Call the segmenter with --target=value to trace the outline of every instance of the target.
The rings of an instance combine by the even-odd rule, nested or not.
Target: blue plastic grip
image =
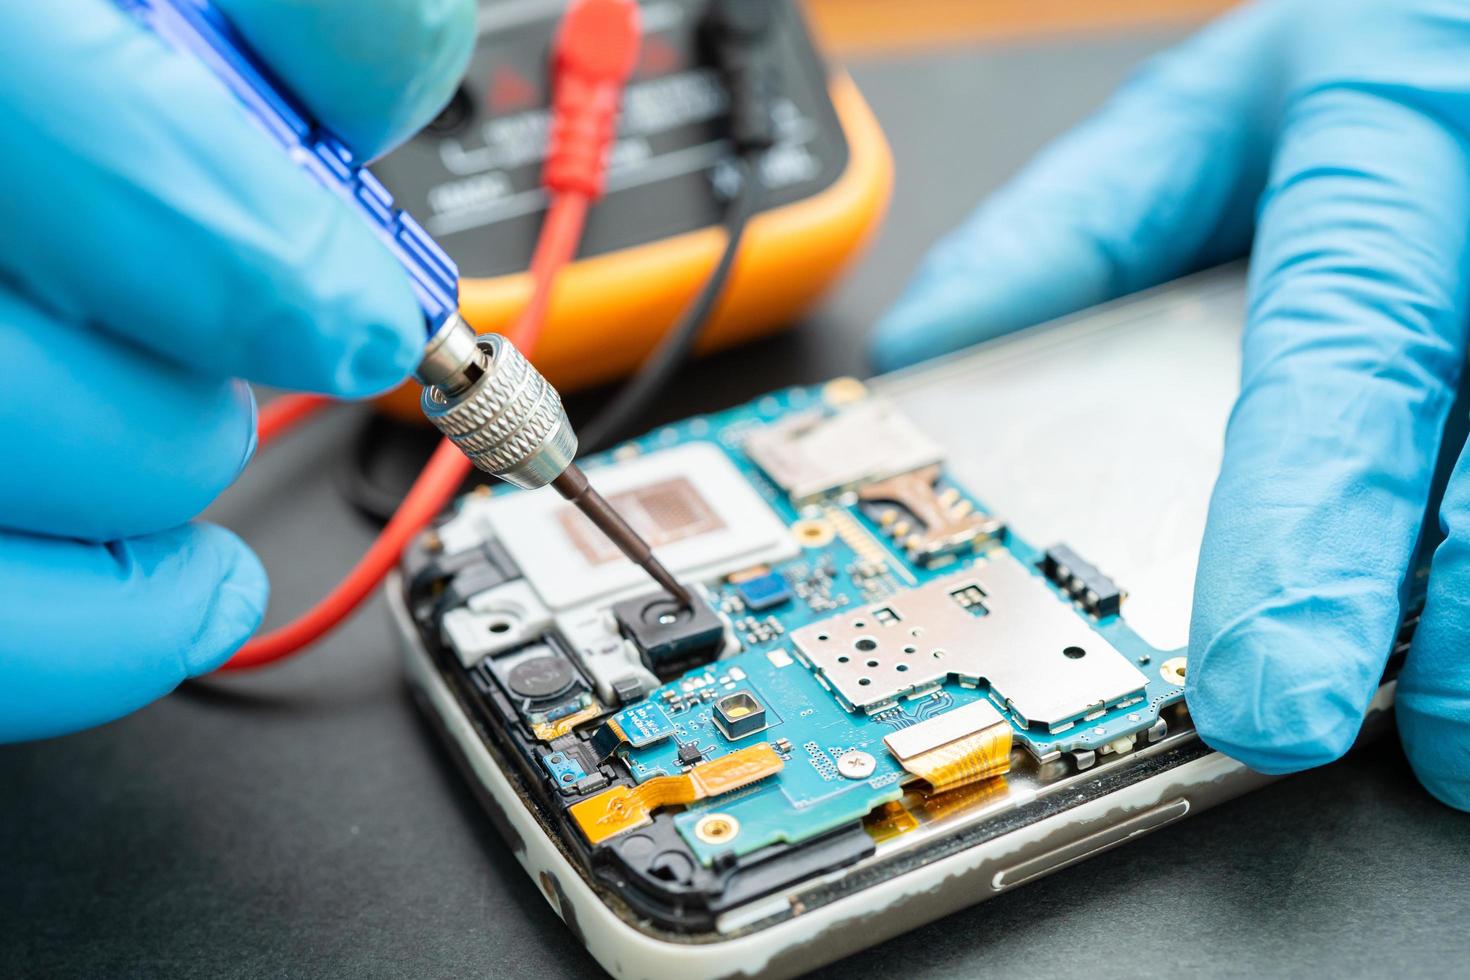
[[[347,146],[320,124],[253,52],[227,19],[207,0],[113,0],[119,7],[135,16],[168,43],[193,55],[225,84],[259,126],[278,142],[297,164],[362,215],[407,272],[426,321],[427,335],[431,337],[458,306],[458,272],[454,263],[409,214],[394,206],[392,195],[355,157]]]

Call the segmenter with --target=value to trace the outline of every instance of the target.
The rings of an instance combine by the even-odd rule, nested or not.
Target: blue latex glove
[[[1149,65],[1092,120],[1060,141],[933,250],[906,295],[878,326],[872,352],[882,367],[897,366],[1160,282],[1253,248],[1241,394],[1228,427],[1223,467],[1212,499],[1194,599],[1187,700],[1206,742],[1264,772],[1287,772],[1333,760],[1351,745],[1390,651],[1401,611],[1400,594],[1420,531],[1441,431],[1465,360],[1470,249],[1470,6],[1457,0],[1281,0],[1245,7]],[[1470,809],[1470,461],[1461,456],[1440,511],[1447,539],[1434,556],[1425,613],[1398,685],[1398,724],[1410,762],[1427,789],[1450,805]]]
[[[0,741],[61,733],[131,712],[226,659],[260,623],[268,588],[262,566],[235,536],[215,526],[187,523],[239,474],[255,446],[255,404],[244,380],[353,397],[379,392],[406,377],[423,346],[421,318],[405,275],[354,214],[300,171],[243,114],[220,84],[187,56],[176,54],[105,0],[51,0],[0,5]],[[427,121],[453,91],[474,41],[473,0],[217,0],[251,41],[324,121],[364,154],[378,154]]]

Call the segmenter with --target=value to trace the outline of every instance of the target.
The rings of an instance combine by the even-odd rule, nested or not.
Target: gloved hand
[[[188,522],[240,473],[255,445],[255,403],[243,380],[356,398],[383,390],[407,376],[422,349],[422,322],[405,274],[355,215],[303,173],[247,119],[224,88],[191,58],[173,51],[106,0],[48,0],[0,7],[0,741],[49,735],[99,723],[135,709],[225,660],[258,626],[268,593],[260,563],[235,536],[218,527]],[[377,155],[427,121],[453,92],[474,40],[473,0],[216,0],[246,36],[322,119],[360,152]]]
[[[933,251],[902,301],[881,321],[872,345],[877,363],[890,368],[1096,303],[1253,249],[1241,393],[1230,422],[1200,560],[1191,631],[1187,700],[1204,741],[1265,773],[1292,771],[1333,760],[1350,747],[1392,646],[1441,432],[1465,361],[1470,253],[1470,5],[1449,0],[1278,0],[1245,7],[1149,65],[1086,124],[1053,146]],[[1470,459],[1461,455],[1439,513],[1448,538],[1434,555],[1425,613],[1397,686],[1397,721],[1408,756],[1423,785],[1450,806],[1470,806]]]

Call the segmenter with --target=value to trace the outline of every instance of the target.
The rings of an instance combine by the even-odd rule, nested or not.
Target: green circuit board
[[[897,544],[870,507],[848,487],[794,501],[746,451],[750,433],[795,414],[827,411],[821,389],[797,387],[730,411],[689,420],[653,433],[621,452],[648,453],[695,441],[716,444],[775,513],[798,535],[813,522],[845,533],[807,535],[800,553],[747,581],[721,581],[708,587],[711,604],[728,620],[741,650],[669,681],[613,716],[630,740],[619,751],[636,783],[687,771],[693,758],[705,763],[764,739],[785,763],[778,773],[737,791],[695,803],[674,818],[677,828],[699,860],[709,866],[723,850],[746,854],[776,842],[799,842],[860,818],[883,803],[900,798],[908,773],[884,746],[884,736],[974,701],[987,699],[1011,722],[1016,745],[1041,760],[1129,750],[1129,743],[1159,724],[1159,710],[1183,697],[1182,687],[1159,668],[1177,653],[1155,649],[1133,632],[1119,612],[1092,610],[1046,572],[1047,552],[1005,530],[939,561],[917,561]],[[939,580],[1003,559],[1012,557],[1071,616],[1128,660],[1147,681],[1134,698],[1059,727],[1030,723],[982,678],[951,678],[868,708],[848,706],[791,637],[797,630],[859,612]],[[765,711],[759,731],[744,735],[727,731],[716,717],[717,705],[727,696],[745,692]],[[693,828],[711,812],[732,818],[739,832],[716,844],[700,838]],[[984,500],[941,471],[935,491],[985,514]],[[871,772],[844,775],[837,760],[855,750],[873,760]]]

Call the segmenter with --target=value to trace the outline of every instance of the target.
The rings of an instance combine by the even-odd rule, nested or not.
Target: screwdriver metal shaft
[[[571,464],[561,474],[551,481],[551,485],[566,499],[574,504],[632,561],[643,569],[683,607],[692,609],[693,599],[689,592],[654,555],[650,547],[608,502],[590,484],[585,475],[576,464]]]

